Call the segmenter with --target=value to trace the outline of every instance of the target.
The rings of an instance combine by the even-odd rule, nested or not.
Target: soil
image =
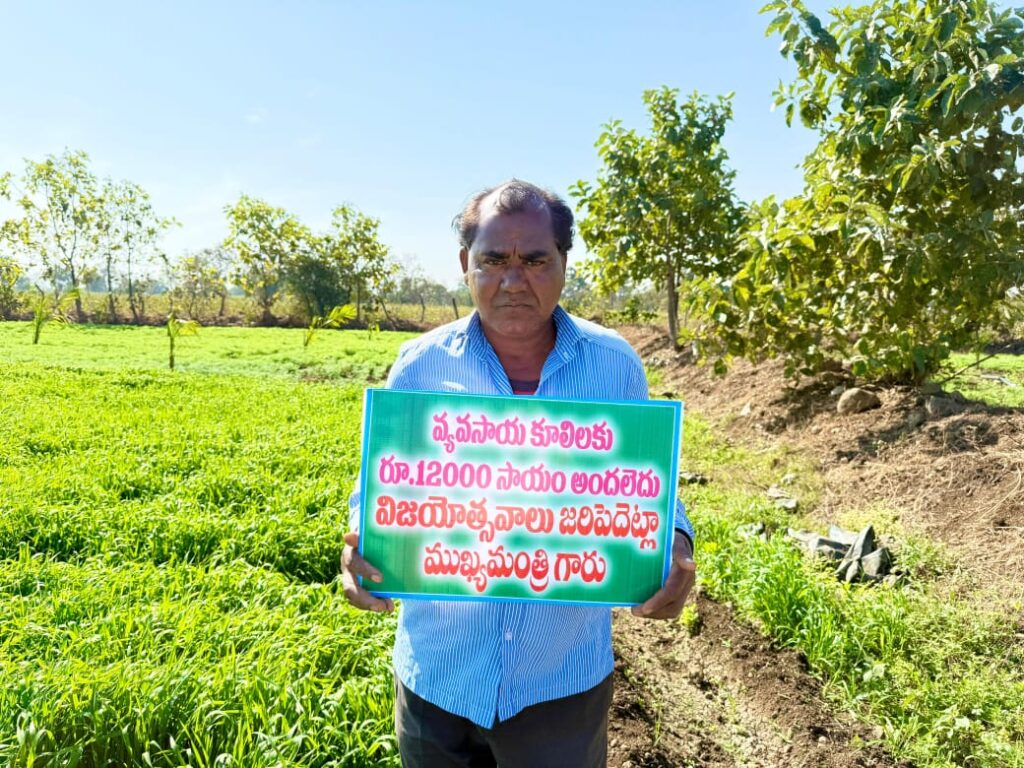
[[[948,416],[930,416],[924,408],[928,394],[911,387],[873,387],[882,407],[853,415],[837,414],[838,388],[855,384],[842,369],[787,383],[780,363],[736,363],[724,378],[694,364],[688,353],[673,351],[664,333],[646,326],[619,329],[661,379],[655,394],[673,397],[718,426],[730,440],[757,447],[782,444],[797,452],[821,473],[822,490],[809,516],[821,527],[837,522],[844,511],[884,508],[902,528],[944,543],[954,559],[955,583],[984,592],[990,601],[1021,600],[1024,588],[1024,412],[941,396],[955,403]],[[730,609],[697,592],[700,629],[692,636],[681,623],[638,620],[625,611],[615,612],[616,690],[609,729],[609,765],[624,768],[687,766],[710,768],[738,766],[805,768],[905,767],[879,746],[882,733],[830,708],[798,654],[776,648],[755,629],[734,618]]]
[[[628,768],[764,766],[798,768],[879,768],[898,765],[876,744],[882,734],[831,711],[820,695],[820,685],[808,675],[798,654],[774,648],[758,631],[735,620],[729,608],[697,594],[697,605],[702,624],[692,637],[679,622],[657,622],[635,618],[627,611],[615,612],[617,668],[616,689],[609,729],[609,766]]]

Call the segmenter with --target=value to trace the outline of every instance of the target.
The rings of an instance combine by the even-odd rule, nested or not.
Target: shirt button
[[[506,631],[505,636],[505,640],[508,641],[512,641],[513,637],[512,633],[510,631]]]

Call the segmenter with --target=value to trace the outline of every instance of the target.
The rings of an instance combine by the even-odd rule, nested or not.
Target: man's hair
[[[480,214],[480,204],[484,198],[497,191],[495,208],[499,214],[519,213],[546,207],[550,214],[554,238],[558,251],[565,257],[573,246],[574,228],[573,212],[559,196],[548,190],[518,179],[512,179],[499,185],[481,191],[471,197],[461,212],[453,218],[452,226],[456,230],[460,245],[469,250],[474,240],[479,226]]]

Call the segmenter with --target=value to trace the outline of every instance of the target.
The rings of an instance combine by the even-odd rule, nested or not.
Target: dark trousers
[[[395,721],[403,768],[605,768],[607,760],[607,736],[608,714],[612,698],[612,674],[590,690],[574,695],[541,703],[527,708],[508,720],[494,723],[493,728],[483,728],[466,719],[443,710],[413,693],[396,678]]]

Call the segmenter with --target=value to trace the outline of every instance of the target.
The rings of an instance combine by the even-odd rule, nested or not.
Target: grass
[[[795,472],[812,499],[816,480],[799,478],[809,471],[797,458],[778,451],[751,452],[724,442],[696,417],[688,416],[684,449],[686,469],[708,472],[713,482],[706,486],[687,486],[684,492],[698,532],[697,555],[703,587],[717,600],[733,604],[740,614],[755,622],[781,646],[801,651],[811,672],[824,680],[827,695],[840,707],[851,710],[864,721],[883,727],[885,744],[897,758],[910,760],[919,768],[1019,768],[1024,765],[1024,643],[1013,617],[1022,607],[979,604],[938,576],[953,560],[936,545],[902,533],[884,510],[863,510],[844,521],[847,525],[881,520],[880,530],[902,537],[896,558],[915,575],[903,586],[840,585],[829,568],[810,562],[779,532],[767,539],[748,540],[736,535],[739,525],[764,521],[780,527],[806,525],[775,508],[760,490],[784,472]]]
[[[164,372],[159,355],[160,328],[49,328],[52,346],[26,344],[23,324],[0,324],[0,360],[22,359],[0,364],[0,578],[0,764],[15,766],[396,766],[389,652],[394,619],[349,608],[336,580],[349,494],[358,466],[361,389],[381,377],[405,335],[381,333],[324,334],[313,349],[328,381],[304,382],[286,358],[294,345],[301,354],[301,331],[208,329],[179,348],[193,371]]]
[[[336,581],[347,497],[357,469],[361,387],[381,380],[405,334],[328,331],[304,351],[301,330],[208,328],[179,345],[179,371],[165,371],[166,338],[160,328],[46,328],[40,345],[33,347],[24,322],[0,327],[0,556],[0,763],[15,766],[396,766],[388,656],[394,619],[349,609]],[[903,587],[840,586],[829,571],[805,560],[783,536],[746,541],[735,534],[744,522],[798,523],[772,505],[762,491],[788,473],[801,504],[813,506],[821,481],[804,458],[778,449],[757,451],[730,444],[694,414],[685,418],[684,467],[710,475],[711,484],[683,488],[698,530],[698,557],[703,587],[756,623],[780,645],[800,650],[834,702],[883,728],[888,748],[922,768],[1021,768],[1024,764],[1024,644],[1008,612],[973,602],[944,577],[952,561],[938,546],[900,532],[895,511],[868,507],[849,514],[849,528],[869,521],[901,540],[897,555],[915,576]],[[693,632],[701,619],[690,611],[683,623]]]
[[[399,343],[416,335],[409,333],[322,330],[308,347],[303,348],[304,328],[282,328],[204,327],[197,335],[179,338],[176,347],[176,369],[182,372],[217,374],[240,374],[379,383],[385,379]],[[163,327],[78,325],[63,327],[49,325],[44,329],[39,345],[31,345],[31,325],[26,322],[0,322],[0,361],[70,367],[127,370],[163,370],[168,368],[168,341],[166,331]]]
[[[1024,356],[1020,355],[1001,354],[983,361],[944,384],[946,390],[958,390],[968,399],[981,401],[993,405],[1014,408],[1024,408]],[[948,365],[950,371],[946,376],[962,370],[976,362],[980,358],[970,354],[953,354]],[[940,380],[946,377],[938,376]]]

